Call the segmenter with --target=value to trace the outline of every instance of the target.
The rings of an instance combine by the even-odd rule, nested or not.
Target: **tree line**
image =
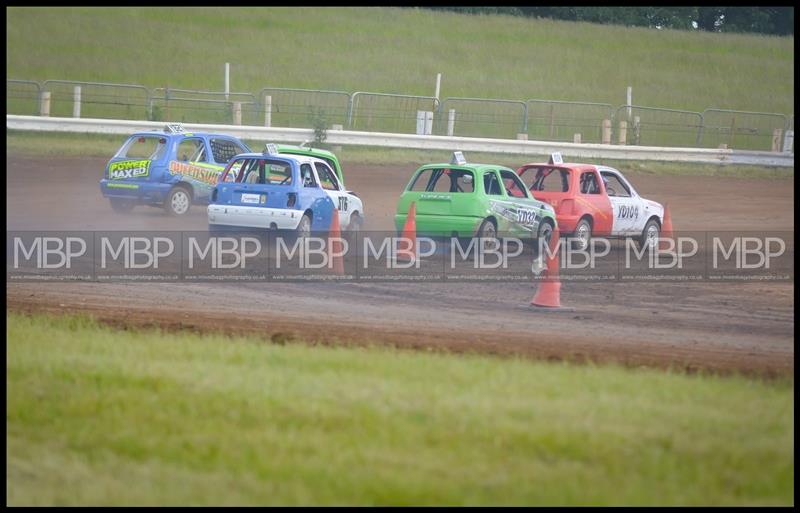
[[[730,7],[708,6],[699,7],[679,6],[669,6],[591,7],[573,6],[563,7],[534,7],[425,7],[430,9],[452,11],[473,14],[504,14],[518,16],[609,24],[717,32],[744,32],[777,35],[793,35],[794,27],[794,7],[788,6],[764,7]]]

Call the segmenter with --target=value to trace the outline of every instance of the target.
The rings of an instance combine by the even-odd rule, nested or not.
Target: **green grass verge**
[[[299,344],[277,346],[249,338],[113,330],[81,317],[26,316],[7,312],[7,504],[39,504],[483,504],[784,504],[793,504],[793,381],[755,381],[741,377],[693,376],[653,370],[559,364],[393,350],[315,347]]]
[[[103,157],[110,158],[119,148],[126,136],[7,130],[7,155],[18,155],[51,157],[68,156]],[[621,171],[663,175],[693,175],[780,179],[793,179],[794,169],[756,166],[625,161],[605,160],[601,163],[615,167]],[[417,166],[427,163],[449,161],[452,153],[447,151],[344,146],[337,153],[346,171],[347,164],[409,164]],[[524,163],[547,160],[547,156],[539,156],[467,152],[466,156],[473,162],[493,163],[515,168]],[[264,142],[248,140],[247,144],[254,150],[262,149]]]
[[[624,104],[627,86],[633,86],[634,104],[698,111],[710,107],[791,114],[794,109],[794,37],[704,33],[612,26],[496,15],[476,16],[416,9],[343,7],[237,8],[138,8],[51,7],[12,7],[7,9],[7,77],[37,80],[58,79],[141,84],[148,86],[222,91],[224,87],[224,62],[231,62],[231,90],[255,93],[263,87],[282,87],[433,95],[436,73],[443,73],[441,97],[572,100]]]

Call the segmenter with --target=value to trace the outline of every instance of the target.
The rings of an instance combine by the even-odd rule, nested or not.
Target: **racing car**
[[[455,152],[450,163],[427,164],[416,170],[399,200],[395,217],[395,224],[398,231],[402,230],[412,201],[416,204],[416,233],[433,236],[476,237],[487,238],[518,237],[523,239],[548,240],[557,224],[554,209],[548,204],[532,197],[523,183],[512,169],[497,165],[468,163],[461,152]]]
[[[186,215],[193,203],[207,203],[211,192],[226,164],[236,155],[251,151],[244,143],[235,137],[219,134],[185,132],[181,124],[169,124],[161,131],[146,131],[132,134],[109,161],[100,184],[101,194],[110,200],[111,208],[118,212],[128,212],[138,205],[147,205],[163,207],[167,213],[176,216]]]
[[[661,204],[641,197],[627,179],[616,169],[602,165],[563,163],[560,154],[554,153],[548,163],[528,163],[516,170],[533,196],[552,205],[555,210],[560,231],[573,239],[575,247],[582,250],[586,249],[593,234],[614,237],[635,237],[640,246],[650,246],[657,242],[663,220],[664,209]]]
[[[214,190],[207,210],[209,230],[213,231],[225,226],[297,231],[299,236],[306,236],[313,231],[329,231],[334,210],[338,211],[341,229],[358,230],[362,222],[363,204],[359,198],[345,190],[331,167],[322,159],[310,156],[282,154],[274,144],[268,144],[263,153],[247,153],[235,156],[221,176]]]

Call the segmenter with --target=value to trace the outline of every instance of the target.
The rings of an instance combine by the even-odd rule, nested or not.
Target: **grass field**
[[[142,84],[148,87],[169,87],[221,91],[224,87],[223,63],[231,62],[231,90],[253,92],[268,86],[433,95],[436,73],[443,73],[441,96],[520,99],[577,100],[624,105],[627,86],[633,86],[633,104],[698,111],[710,107],[792,114],[794,109],[794,37],[700,33],[602,25],[490,15],[475,16],[415,9],[385,8],[154,8],[64,8],[51,6],[43,8],[7,7],[7,77],[34,80],[59,79]]]
[[[23,155],[47,157],[71,156],[100,157],[110,158],[125,140],[125,136],[50,132],[34,132],[14,130],[7,130],[7,155]],[[602,162],[624,172],[629,171],[676,176],[695,175],[781,179],[793,179],[794,169],[784,168],[737,165],[720,165],[681,163],[625,161],[606,160]],[[445,151],[343,146],[337,154],[345,169],[348,164],[391,164],[406,163],[418,166],[427,163],[450,161],[451,152]],[[515,169],[524,163],[536,161],[547,161],[548,156],[539,156],[467,152],[466,156],[472,161],[504,165]],[[244,141],[254,150],[262,150],[265,141]]]
[[[793,501],[793,381],[763,381],[732,377],[685,375],[653,370],[557,364],[393,350],[313,347],[304,344],[276,345],[253,339],[113,330],[81,317],[28,316],[7,312],[7,503],[12,505],[47,504],[570,504],[791,505]]]

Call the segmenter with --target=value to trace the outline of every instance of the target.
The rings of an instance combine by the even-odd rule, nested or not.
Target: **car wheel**
[[[175,216],[180,216],[185,215],[189,210],[192,204],[191,195],[187,189],[183,187],[174,187],[169,193],[165,202],[165,208],[168,214]]]
[[[311,226],[312,222],[311,218],[308,214],[304,214],[301,219],[296,231],[298,238],[304,238],[309,236],[311,232]]]
[[[480,240],[481,247],[485,249],[494,249],[496,246],[495,240],[497,239],[497,228],[493,221],[489,219],[485,219],[481,224],[477,232],[477,236]]]
[[[654,219],[650,219],[646,224],[638,241],[640,249],[647,247],[653,248],[657,247],[660,234],[660,228],[658,222]]]
[[[544,240],[549,245],[551,238],[553,234],[553,226],[548,222],[542,221],[539,225],[537,237],[540,240]]]
[[[110,204],[113,211],[120,213],[125,213],[130,212],[134,208],[135,204],[133,200],[128,199],[110,198]]]
[[[579,251],[584,251],[588,248],[591,237],[591,223],[586,219],[581,219],[577,225],[573,237],[573,247]]]
[[[363,225],[363,220],[360,215],[355,211],[351,216],[349,225],[347,230],[356,232],[361,230]]]

